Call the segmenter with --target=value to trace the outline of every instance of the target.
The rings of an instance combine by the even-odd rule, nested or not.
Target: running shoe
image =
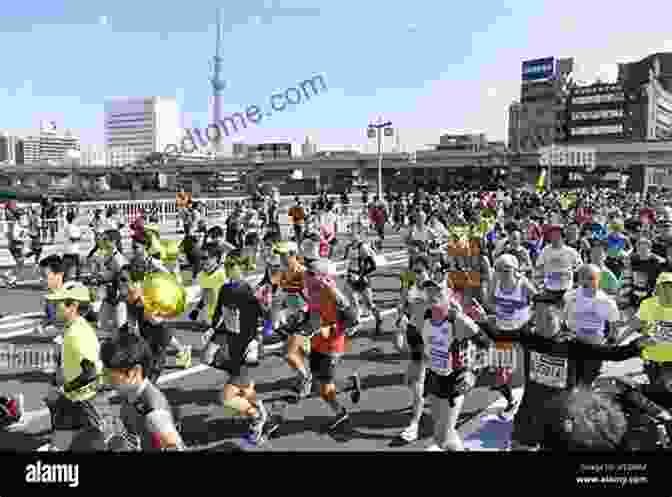
[[[305,378],[301,378],[297,388],[297,392],[299,399],[304,399],[308,397],[312,392],[312,377],[307,377]]]
[[[419,424],[410,424],[405,430],[400,433],[399,438],[405,442],[410,443],[418,440],[419,434]]]
[[[519,401],[513,399],[513,402],[509,403],[506,408],[499,412],[498,417],[503,421],[509,422],[513,420],[519,406]]]
[[[334,430],[340,426],[349,419],[349,414],[345,408],[343,408],[341,412],[334,418],[328,429],[329,431],[333,431]]]
[[[255,366],[259,365],[259,351],[260,345],[258,341],[255,339],[250,342],[247,348],[245,357],[245,361],[247,365],[251,366]]]
[[[445,451],[436,444],[432,444],[425,449],[425,451],[432,452],[443,452]]]
[[[21,393],[13,397],[14,402],[9,405],[9,413],[16,421],[4,427],[6,431],[15,431],[19,430],[23,428],[27,425],[27,421],[24,415],[25,412],[24,407],[24,395]]]

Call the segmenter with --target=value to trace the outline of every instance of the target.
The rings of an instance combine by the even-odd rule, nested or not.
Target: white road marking
[[[24,336],[32,334],[44,315],[43,313],[26,313],[17,315],[10,315],[0,319],[0,340],[4,339],[8,339],[20,336]],[[382,254],[386,260],[384,267],[397,265],[406,262],[407,258],[405,257],[406,249]],[[248,277],[248,280],[253,280],[263,275],[255,274]],[[333,264],[340,265],[344,265],[347,261],[337,261]],[[28,320],[20,321],[22,317],[31,318]],[[341,270],[335,274],[340,275],[345,273]],[[4,330],[13,330],[3,333],[1,332]]]

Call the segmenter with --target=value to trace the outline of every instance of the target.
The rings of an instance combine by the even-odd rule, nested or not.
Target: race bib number
[[[530,379],[536,383],[559,389],[563,389],[567,387],[568,366],[568,362],[566,358],[561,358],[535,352],[530,352]]]
[[[515,349],[514,344],[510,342],[498,342],[492,349],[492,366],[496,368],[511,369],[515,369],[515,358],[514,360]]]
[[[224,314],[223,323],[226,330],[232,333],[236,334],[240,334],[240,310],[235,308],[228,308]]]
[[[439,375],[444,376],[448,376],[452,371],[452,365],[451,354],[442,349],[438,347],[432,346],[430,354],[431,356],[431,367],[432,371]]]
[[[558,290],[564,288],[569,282],[570,277],[569,273],[563,272],[548,272],[546,279],[546,287],[551,290]]]
[[[577,328],[578,334],[587,338],[596,338],[604,335],[604,321],[598,314],[591,312],[584,312],[582,313],[578,313],[577,318]]]
[[[672,343],[672,322],[668,321],[659,321],[656,323],[655,334],[656,338],[657,338],[663,342],[668,343]]]

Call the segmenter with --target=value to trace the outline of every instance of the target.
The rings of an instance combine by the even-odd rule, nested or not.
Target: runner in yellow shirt
[[[105,409],[105,402],[98,393],[102,371],[99,355],[100,347],[94,328],[81,314],[86,314],[90,301],[90,290],[79,282],[66,282],[61,288],[52,290],[47,297],[48,301],[56,304],[56,315],[65,323],[62,347],[62,370],[56,374],[55,384],[56,388],[48,397],[46,401],[51,413],[53,431],[52,446],[55,450],[88,451],[101,450],[104,446],[104,430],[103,413]]]

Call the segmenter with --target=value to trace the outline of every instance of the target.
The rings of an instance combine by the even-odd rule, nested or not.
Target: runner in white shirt
[[[80,227],[75,224],[76,216],[71,212],[66,215],[65,242],[63,253],[63,259],[66,266],[65,277],[68,280],[73,280],[78,277],[80,270],[80,244],[82,236]]]
[[[490,340],[483,337],[478,325],[456,307],[449,303],[444,287],[429,280],[423,284],[423,288],[427,293],[431,307],[430,317],[423,322],[423,341],[425,345],[423,363],[427,370],[426,375],[427,392],[431,397],[431,408],[434,421],[434,444],[428,447],[427,451],[464,451],[464,445],[456,426],[466,395],[475,386],[474,361],[476,344],[484,347]]]
[[[578,251],[564,243],[564,238],[561,225],[553,225],[548,228],[547,236],[550,241],[550,245],[546,245],[536,263],[538,272],[537,276],[541,287],[559,299],[561,299],[565,292],[573,288],[574,278],[574,273],[583,263]]]
[[[580,340],[590,344],[599,345],[606,343],[609,338],[616,336],[615,326],[621,321],[620,313],[616,301],[599,288],[600,278],[600,267],[591,264],[582,266],[578,271],[579,284],[578,288],[567,292],[564,297],[565,305],[564,313],[568,328]],[[607,330],[607,323],[611,328],[608,335]]]
[[[511,254],[504,254],[495,261],[496,280],[494,284],[490,286],[486,307],[495,311],[494,324],[491,319],[487,324],[498,330],[510,332],[519,331],[527,327],[531,319],[532,309],[532,300],[537,293],[531,282],[520,272],[518,259]],[[496,375],[495,385],[492,389],[498,391],[507,400],[507,407],[499,414],[503,419],[508,420],[513,418],[517,405],[513,396],[511,385],[511,378],[514,372],[515,358],[518,354],[516,345],[508,341],[494,344],[489,356],[501,359],[500,363],[492,366]]]

